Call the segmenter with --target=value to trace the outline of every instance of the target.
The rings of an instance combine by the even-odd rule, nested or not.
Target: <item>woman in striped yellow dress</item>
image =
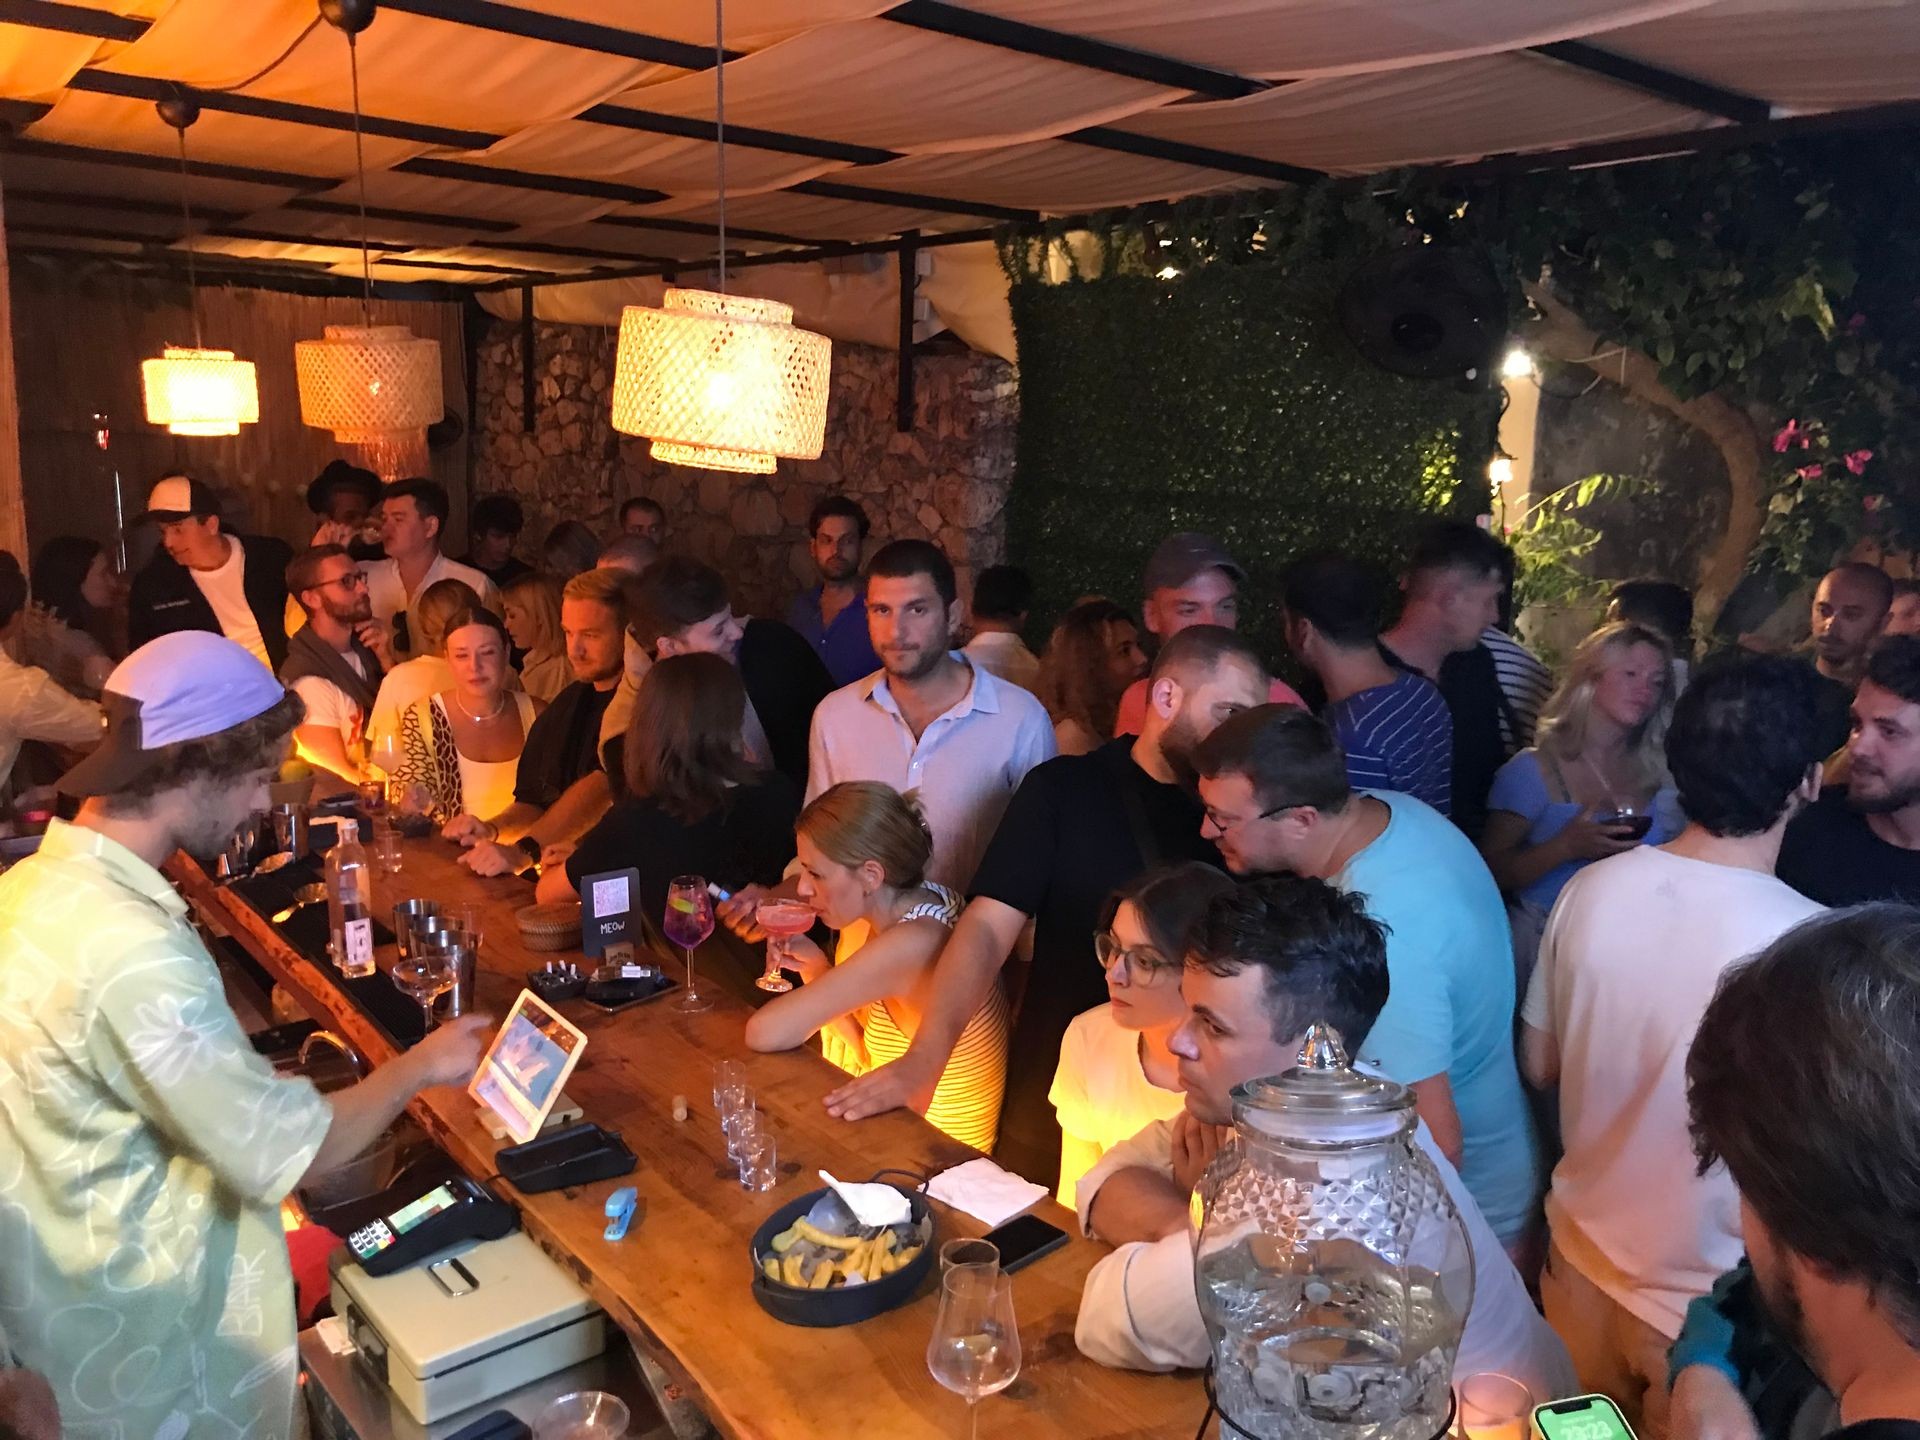
[[[758,1052],[791,1049],[819,1033],[823,1055],[851,1075],[859,1075],[902,1056],[910,1045],[931,990],[934,968],[963,903],[953,891],[923,879],[932,848],[931,834],[917,809],[888,785],[853,781],[829,788],[804,809],[796,825],[799,894],[839,936],[832,962],[805,936],[784,941],[788,967],[806,983],[763,1006],[748,1023],[747,1044]],[[925,1117],[941,1131],[985,1153],[993,1148],[1004,1089],[1009,1025],[1006,1001],[998,985],[965,1027]]]

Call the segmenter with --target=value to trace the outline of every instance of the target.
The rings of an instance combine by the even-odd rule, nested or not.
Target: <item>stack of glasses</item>
[[[713,1103],[727,1142],[728,1156],[738,1168],[741,1185],[751,1192],[772,1190],[777,1180],[777,1150],[765,1113],[757,1108],[752,1092],[746,1083],[744,1068],[739,1061],[725,1060],[716,1065],[713,1088]]]

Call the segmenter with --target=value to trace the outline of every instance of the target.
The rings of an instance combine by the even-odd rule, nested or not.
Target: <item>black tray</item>
[[[630,1173],[638,1162],[617,1131],[608,1131],[593,1122],[581,1121],[496,1152],[495,1163],[498,1172],[524,1193],[537,1193],[586,1184]]]
[[[761,1268],[761,1258],[769,1252],[773,1238],[809,1212],[828,1191],[819,1188],[780,1207],[756,1231],[750,1243],[750,1260],[753,1267],[752,1293],[756,1301],[769,1315],[787,1324],[815,1328],[831,1328],[863,1322],[909,1302],[932,1266],[938,1244],[938,1228],[923,1192],[905,1190],[914,1220],[923,1224],[927,1238],[919,1253],[907,1266],[881,1278],[858,1285],[844,1285],[818,1291],[802,1289],[769,1280]]]

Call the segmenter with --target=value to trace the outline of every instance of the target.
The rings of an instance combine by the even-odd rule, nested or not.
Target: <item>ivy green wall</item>
[[[1315,549],[1336,547],[1393,567],[1410,532],[1459,490],[1467,514],[1484,507],[1484,474],[1492,430],[1488,399],[1462,393],[1452,382],[1405,380],[1373,366],[1358,354],[1332,318],[1333,283],[1311,284],[1266,265],[1215,264],[1166,279],[1127,273],[1056,284],[1020,279],[1011,290],[1020,351],[1021,418],[1008,524],[1009,558],[1031,571],[1037,584],[1036,629],[1086,593],[1106,594],[1137,610],[1143,562],[1168,532],[1191,528],[1217,536],[1250,572],[1242,601],[1242,627],[1273,661],[1285,654],[1277,602],[1278,574],[1288,562]]]

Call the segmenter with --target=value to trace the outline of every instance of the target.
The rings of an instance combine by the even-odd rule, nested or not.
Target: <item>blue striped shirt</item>
[[[1343,750],[1349,783],[1355,789],[1394,791],[1412,795],[1446,816],[1451,814],[1452,722],[1448,708],[1438,688],[1423,677],[1404,672],[1391,682],[1361,691],[1328,706],[1323,715]]]

